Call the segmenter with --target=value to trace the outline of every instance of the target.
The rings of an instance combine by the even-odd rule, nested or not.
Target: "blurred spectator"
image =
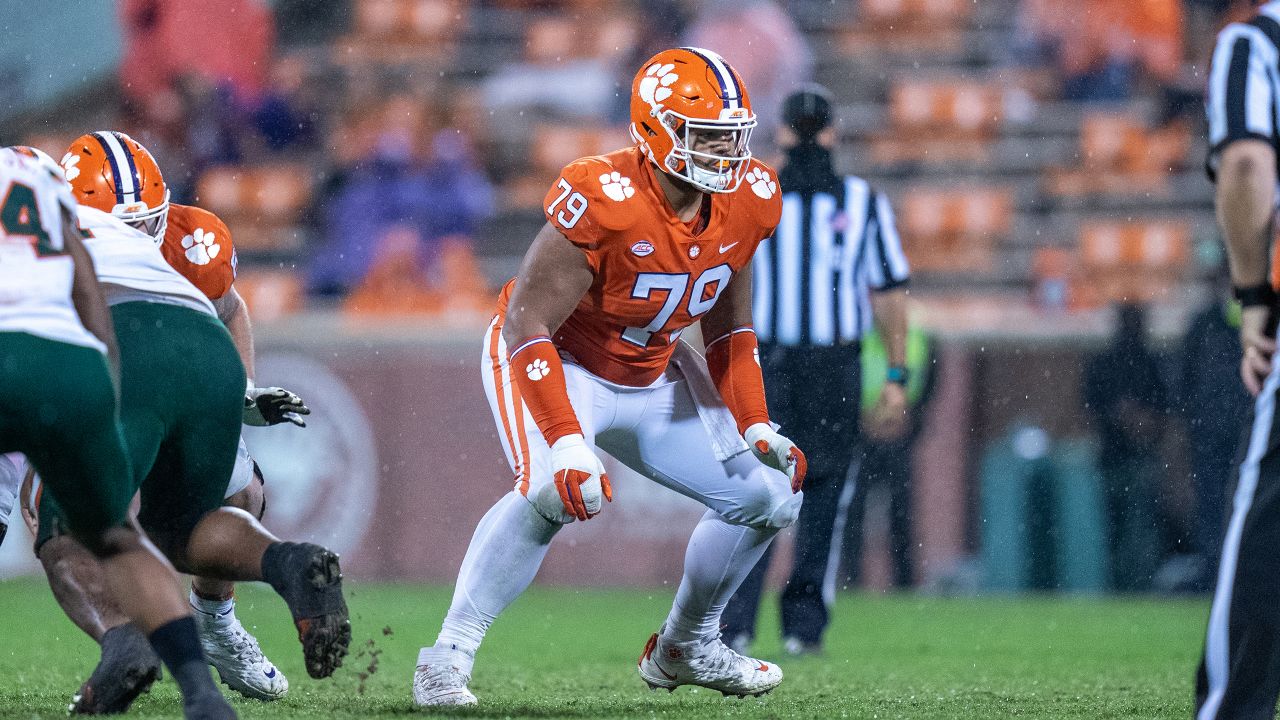
[[[1103,476],[1108,525],[1112,587],[1121,592],[1148,589],[1160,558],[1160,499],[1162,471],[1157,450],[1166,427],[1166,416],[1171,408],[1169,392],[1161,376],[1157,359],[1146,344],[1145,309],[1136,305],[1120,305],[1117,310],[1117,321],[1112,339],[1107,349],[1089,359],[1085,368],[1083,394],[1100,442],[1099,469]]]
[[[1019,31],[1023,38],[1020,44],[1033,50],[1034,54],[1054,58],[1063,76],[1063,94],[1066,99],[1081,101],[1121,101],[1131,97],[1144,74],[1161,85],[1175,82],[1180,71],[1183,54],[1184,11],[1180,0],[1082,0],[1078,3],[1066,4],[1049,0],[1026,0],[1020,11]]]
[[[859,585],[862,562],[864,529],[867,525],[868,496],[878,488],[888,495],[888,537],[891,559],[891,584],[898,589],[910,589],[914,582],[912,495],[913,457],[916,443],[923,429],[927,406],[935,383],[933,343],[916,323],[912,323],[907,335],[906,358],[908,370],[906,427],[903,433],[887,426],[883,418],[874,413],[886,380],[888,365],[883,344],[878,332],[873,331],[863,338],[861,355],[863,379],[862,396],[862,423],[865,433],[860,463],[856,471],[855,489],[843,538],[842,557],[847,586]]]
[[[122,0],[119,6],[124,38],[124,54],[120,70],[124,92],[129,98],[145,103],[153,96],[168,89],[179,76],[193,72],[216,85],[225,83],[237,93],[254,94],[265,84],[274,36],[272,14],[263,0],[203,0],[196,2],[181,0]]]
[[[615,91],[615,70],[605,56],[583,40],[593,35],[598,28],[596,19],[561,17],[544,17],[530,25],[527,36],[525,57],[522,62],[510,64],[498,70],[484,84],[486,105],[494,113],[513,115],[523,111],[561,119],[604,119],[611,109]],[[629,48],[621,48],[614,57],[626,55]]]
[[[708,49],[718,53],[743,77],[760,128],[772,128],[779,126],[782,102],[791,91],[810,80],[815,60],[805,38],[785,10],[772,0],[698,0],[696,16],[688,30],[685,44]],[[753,154],[769,161],[776,153],[776,144],[770,133],[756,132],[751,139]]]
[[[1196,313],[1189,326],[1182,345],[1182,407],[1188,425],[1189,457],[1196,504],[1192,535],[1192,549],[1203,560],[1204,574],[1197,588],[1206,591],[1212,588],[1227,509],[1227,491],[1234,477],[1236,455],[1249,412],[1251,400],[1239,376],[1238,365],[1242,352],[1239,337],[1239,305],[1225,300],[1226,292],[1217,293]],[[1230,283],[1224,276],[1217,284],[1221,287]]]
[[[267,151],[275,153],[286,151],[315,148],[318,139],[316,127],[320,120],[321,108],[314,91],[320,83],[308,82],[306,62],[302,57],[282,57],[273,64],[270,85],[250,110],[252,121]]]
[[[330,192],[323,210],[325,241],[309,271],[308,288],[314,294],[342,295],[354,287],[369,271],[385,236],[405,229],[415,235],[419,267],[430,268],[438,258],[445,236],[472,236],[476,223],[492,210],[492,190],[487,180],[476,167],[460,129],[450,127],[433,133],[421,103],[412,97],[403,95],[389,99],[371,122],[356,112],[356,127],[346,136],[363,155],[346,170],[341,185]]]

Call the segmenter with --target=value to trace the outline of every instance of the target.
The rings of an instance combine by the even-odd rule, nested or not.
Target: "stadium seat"
[[[460,0],[358,0],[355,4],[354,33],[336,41],[330,51],[334,62],[341,65],[388,65],[439,64],[455,56],[457,34],[466,26],[468,4]]]
[[[1079,275],[1073,283],[1072,291],[1081,305],[1100,305],[1112,302],[1147,302],[1166,299],[1182,285],[1190,256],[1192,229],[1190,222],[1182,220],[1156,220],[1133,222],[1104,221],[1082,222],[1079,236],[1082,267]]]
[[[1011,233],[1013,218],[1013,193],[1011,189],[990,187],[961,190],[923,188],[913,189],[904,196],[899,207],[899,228],[914,271],[926,273],[988,272],[993,271],[999,243]]]
[[[258,322],[266,322],[298,312],[302,309],[305,296],[302,279],[298,273],[282,270],[246,269],[237,274],[235,286],[247,304],[254,320]]]
[[[197,194],[200,204],[216,214],[226,222],[238,249],[248,252],[282,252],[296,250],[302,242],[296,226],[311,197],[310,171],[306,166],[293,164],[254,166],[220,166],[209,169],[197,181]]]
[[[976,4],[968,0],[863,0],[860,6],[860,20],[873,27],[913,29],[922,28],[957,27],[968,21]]]
[[[1191,143],[1191,131],[1187,123],[1175,122],[1153,130],[1133,114],[1110,112],[1091,112],[1082,119],[1080,135],[1080,165],[1072,167],[1053,167],[1046,170],[1044,180],[1045,192],[1058,197],[1113,196],[1131,196],[1136,195],[1168,197],[1171,193],[1170,173],[1188,166],[1187,158]]]

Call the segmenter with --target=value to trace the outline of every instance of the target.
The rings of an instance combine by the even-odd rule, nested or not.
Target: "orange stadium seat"
[[[304,165],[281,164],[257,166],[219,166],[206,171],[197,182],[197,197],[199,204],[221,217],[230,229],[237,248],[247,251],[284,251],[298,249],[302,239],[296,231],[296,224],[311,198],[310,170]]]
[[[975,4],[969,0],[865,0],[859,6],[858,23],[841,33],[839,46],[843,55],[851,57],[889,53],[921,57],[954,52],[962,47],[965,30]]]
[[[961,190],[917,188],[905,195],[900,205],[899,224],[913,268],[921,272],[949,273],[958,272],[989,272],[994,268],[998,245],[1012,231],[1014,203],[1012,190],[993,187]]]
[[[1179,268],[1188,261],[1191,243],[1191,227],[1189,222],[1178,220],[1155,220],[1139,222],[1095,221],[1082,223],[1080,231],[1080,246],[1083,259],[1087,265],[1094,267],[1113,267],[1135,269]]]
[[[1165,298],[1180,286],[1190,255],[1192,228],[1187,220],[1152,220],[1139,222],[1093,221],[1081,224],[1079,241],[1082,266],[1073,283],[1072,293],[1076,296],[1080,305],[1088,306],[1120,301],[1147,302]]]
[[[298,273],[282,270],[247,269],[238,273],[235,283],[236,288],[247,304],[255,321],[266,322],[300,311],[303,305],[304,292],[302,278]]]
[[[906,28],[925,26],[933,28],[940,27],[956,27],[967,21],[976,4],[970,0],[864,0],[860,6],[860,19],[869,25],[885,27]]]
[[[1003,114],[1003,90],[998,84],[959,80],[953,81],[905,80],[894,83],[890,90],[889,109],[891,122],[898,128],[918,130],[924,132],[939,130],[963,134],[984,135],[993,132],[1001,122]]]
[[[1166,195],[1171,192],[1170,177],[1173,172],[1186,166],[1191,142],[1191,129],[1186,123],[1175,122],[1161,128],[1151,129],[1139,119],[1129,114],[1109,112],[1094,112],[1085,116],[1080,127],[1080,166],[1048,168],[1045,177],[1045,189],[1056,196],[1075,197],[1091,195],[1130,195],[1139,194]]]
[[[871,137],[871,159],[880,166],[907,162],[941,164],[960,162],[981,163],[989,158],[991,141],[1004,119],[1005,89],[1001,83],[972,80],[923,80],[905,79],[893,83],[889,92],[889,130]]]
[[[334,61],[343,64],[394,64],[424,62],[441,62],[451,57],[455,49],[457,34],[466,23],[467,3],[462,0],[358,0],[355,4],[355,32],[334,42],[331,50]]]

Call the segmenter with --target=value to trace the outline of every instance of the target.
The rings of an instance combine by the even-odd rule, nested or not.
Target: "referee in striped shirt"
[[[887,199],[858,177],[836,175],[830,149],[835,143],[830,93],[820,86],[809,86],[784,101],[780,144],[787,149],[787,159],[778,176],[784,192],[782,218],[774,236],[760,245],[754,260],[754,319],[770,412],[810,458],[803,505],[797,525],[795,562],[782,601],[782,626],[786,651],[796,654],[819,650],[833,599],[843,526],[853,494],[854,470],[850,468],[859,444],[860,388],[860,338],[874,325],[884,339],[889,363],[886,388],[874,415],[890,436],[906,431],[906,291],[909,272]],[[725,641],[742,649],[753,638],[756,613],[770,556],[766,555],[732,598],[723,616]]]
[[[1277,105],[1280,95],[1280,1],[1263,3],[1252,21],[1229,25],[1220,33],[1211,65],[1206,106],[1209,123],[1209,171],[1216,184],[1215,199],[1218,220],[1226,245],[1235,294],[1243,306],[1240,334],[1243,350],[1240,372],[1246,388],[1256,397],[1251,433],[1238,476],[1232,514],[1226,531],[1204,650],[1196,682],[1197,720],[1274,719],[1280,687],[1280,439],[1275,416],[1280,377],[1276,362],[1277,294],[1268,277],[1277,183]]]

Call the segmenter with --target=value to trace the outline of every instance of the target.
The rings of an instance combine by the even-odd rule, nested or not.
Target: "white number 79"
[[[545,211],[550,215],[567,197],[564,208],[554,215],[557,221],[566,229],[573,228],[586,211],[589,202],[581,193],[574,191],[566,179],[560,178],[557,185],[563,190]],[[566,219],[565,211],[571,215]]]

